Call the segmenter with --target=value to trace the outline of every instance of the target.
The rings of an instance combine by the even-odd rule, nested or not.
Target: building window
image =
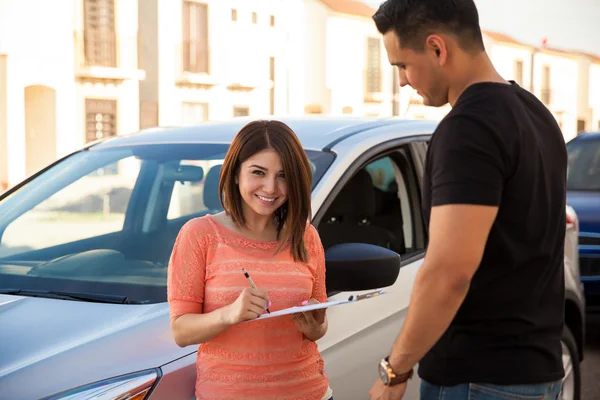
[[[198,124],[208,120],[208,104],[204,103],[188,102],[182,102],[182,125],[186,126]]]
[[[275,59],[274,57],[270,57],[269,62],[269,79],[271,80],[272,84],[270,91],[270,114],[273,115],[275,114]]]
[[[275,17],[276,16],[272,15],[270,17],[270,26],[273,27],[275,26]]]
[[[546,105],[550,105],[551,101],[551,97],[550,74],[550,67],[546,65],[547,66],[543,66],[542,75],[541,101]]]
[[[367,43],[366,88],[367,93],[377,93],[381,92],[381,43],[379,38],[368,38]]]
[[[247,107],[234,107],[233,110],[233,117],[244,117],[249,116],[249,108]]]
[[[258,19],[257,14],[258,13],[254,12],[252,14],[252,22],[253,24],[257,24],[258,23]]]
[[[208,5],[192,1],[183,1],[183,69],[185,72],[200,73],[209,73],[208,27]]]
[[[86,143],[100,139],[117,135],[117,100],[97,99],[86,99],[85,102],[86,128]]]
[[[514,66],[514,78],[515,82],[519,84],[519,86],[523,86],[524,69],[523,68],[523,61],[519,60],[516,60]]]
[[[115,11],[114,0],[84,0],[84,49],[85,65],[94,66],[113,67],[117,67],[117,53],[115,23]]]
[[[598,120],[598,125],[597,123],[598,126],[599,131],[600,129],[600,120]]]
[[[586,121],[582,119],[578,119],[577,122],[577,133],[578,133],[582,132],[586,130]]]
[[[231,9],[231,21],[237,21],[237,9]]]

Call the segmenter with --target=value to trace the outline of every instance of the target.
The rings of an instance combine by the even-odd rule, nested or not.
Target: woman
[[[277,121],[254,121],[242,128],[233,141],[222,166],[219,188],[220,198],[225,212],[193,219],[182,227],[173,249],[168,272],[168,299],[170,307],[172,332],[178,346],[198,345],[196,395],[197,399],[266,399],[326,400],[332,398],[322,359],[315,342],[325,334],[328,326],[325,309],[255,321],[261,314],[302,304],[326,301],[324,251],[315,228],[307,222],[310,216],[311,169],[307,158],[294,132],[286,125]],[[258,289],[253,289],[241,269],[246,270]]]

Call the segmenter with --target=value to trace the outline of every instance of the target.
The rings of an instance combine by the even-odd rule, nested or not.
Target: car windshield
[[[600,139],[594,140],[576,140],[569,142],[567,146],[569,162],[567,180],[567,186],[568,190],[585,191],[600,191]]]
[[[123,296],[137,303],[153,303],[166,301],[167,266],[173,244],[182,225],[190,219],[222,210],[217,192],[220,168],[228,148],[227,144],[154,144],[110,148],[94,147],[74,154],[51,167],[9,195],[0,198],[0,290],[9,293],[33,291],[75,293],[88,295]],[[313,188],[334,159],[333,153],[306,150],[313,170]]]

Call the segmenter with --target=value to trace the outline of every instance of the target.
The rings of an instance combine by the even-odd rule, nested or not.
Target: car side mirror
[[[345,243],[332,246],[325,251],[326,269],[326,287],[328,293],[347,291],[371,290],[390,286],[394,284],[397,279],[401,265],[401,259],[400,255],[389,249],[374,245],[361,243]]]

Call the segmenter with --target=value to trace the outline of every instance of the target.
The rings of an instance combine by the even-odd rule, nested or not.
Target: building
[[[12,185],[31,175],[55,160],[98,138],[136,131],[139,127],[139,80],[144,78],[144,72],[138,69],[137,54],[137,0],[83,0],[52,2],[33,0],[25,2],[18,0],[1,0],[0,5],[0,188]]]
[[[513,80],[521,86],[537,96],[552,113],[560,126],[567,141],[577,134],[578,121],[581,116],[581,110],[585,107],[583,97],[579,95],[585,80],[581,72],[578,57],[575,53],[543,47],[540,48],[522,43],[507,35],[495,32],[484,31],[484,44],[492,62],[498,71],[505,79]]]
[[[532,92],[545,104],[555,117],[563,133],[564,139],[568,141],[577,135],[577,122],[580,115],[581,104],[578,104],[579,72],[579,62],[576,54],[562,50],[547,48],[539,48],[534,51],[533,82]]]
[[[553,114],[561,128],[566,141],[576,136],[576,134],[597,121],[600,114],[600,95],[589,89],[600,84],[600,65],[599,58],[590,54],[583,55],[567,51],[533,46],[520,42],[505,34],[483,30],[484,45],[492,62],[502,77],[515,82],[538,97]],[[418,118],[441,118],[450,110],[449,106],[435,108],[423,106],[421,97],[412,93],[408,99],[409,108],[403,115]]]
[[[593,62],[590,68],[590,83],[589,88],[596,88],[596,90],[589,90],[589,98],[590,106],[592,110],[592,121],[589,128],[591,131],[591,129],[600,131],[600,90],[597,88],[600,88],[600,57],[596,56],[593,56]]]
[[[141,114],[140,123],[142,127],[196,124],[203,121],[243,116],[261,117],[273,114],[285,115],[302,113],[303,71],[303,54],[294,50],[302,45],[302,0],[249,1],[245,0],[143,0],[139,5],[141,48],[141,63],[146,72],[146,79],[140,85]]]
[[[592,90],[592,88],[600,88],[600,57],[592,54],[581,53],[579,59],[579,69],[578,73],[579,78],[578,91],[578,109],[579,111],[577,123],[577,134],[583,131],[596,130],[600,130],[600,90]]]
[[[399,88],[398,71],[389,65],[382,39],[372,20],[374,9],[357,0],[67,0],[59,2],[36,0],[0,0],[0,192],[88,142],[104,137],[133,132],[142,127],[184,125],[239,116],[263,117],[317,114],[441,119],[451,109],[448,105],[437,108],[425,106],[421,97],[410,87]],[[600,87],[600,56],[528,45],[501,33],[484,31],[484,43],[493,63],[504,78],[513,80],[539,97],[555,116],[567,141],[583,130],[600,129],[600,91],[591,89]]]
[[[533,88],[533,72],[532,68],[533,64],[533,56],[535,48],[517,41],[510,36],[495,32],[483,31],[484,44],[490,58],[495,67],[501,75],[508,80],[513,80],[522,87],[531,91]]]
[[[305,45],[304,49],[305,67],[305,113],[312,114],[388,116],[399,113],[398,106],[397,76],[388,62],[382,39],[371,18],[375,11],[361,2],[349,0],[304,0],[305,12]]]

